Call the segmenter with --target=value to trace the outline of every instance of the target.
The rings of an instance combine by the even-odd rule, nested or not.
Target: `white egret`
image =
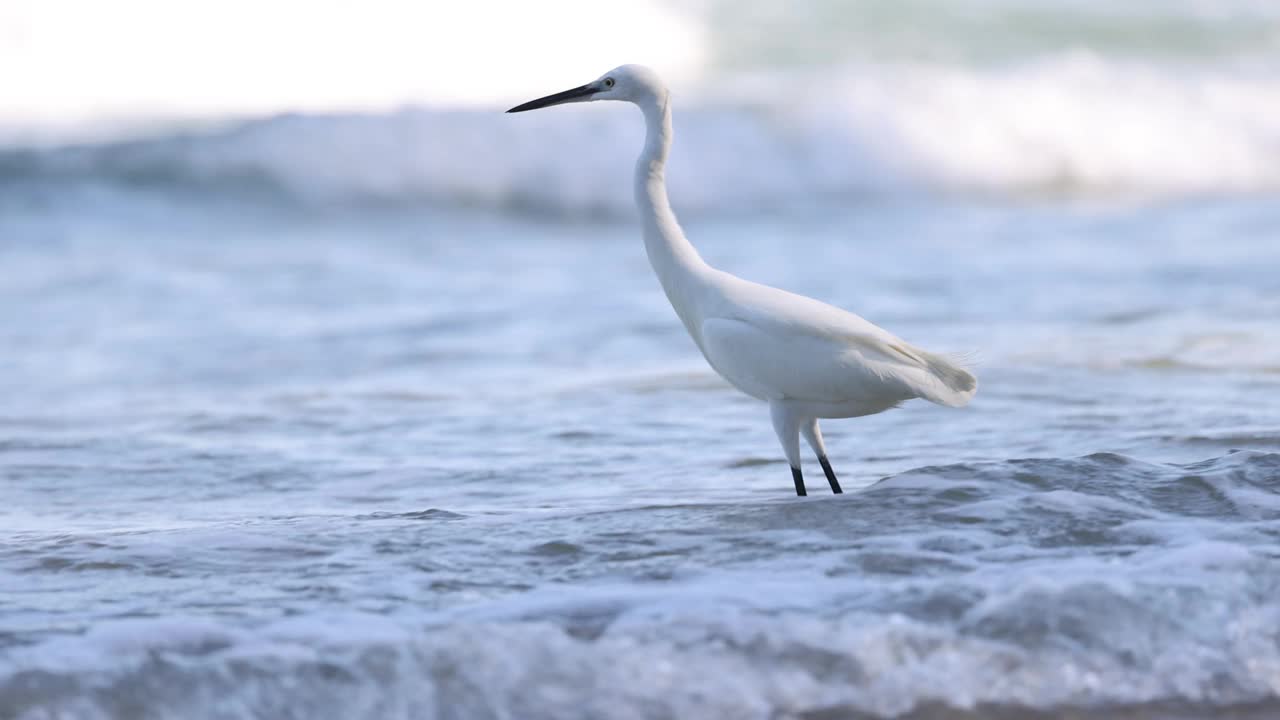
[[[671,305],[711,367],[741,392],[769,403],[773,425],[789,463],[797,495],[805,495],[798,436],[803,435],[816,454],[834,494],[842,491],[827,456],[818,422],[819,418],[848,418],[878,413],[915,397],[951,407],[964,406],[976,392],[976,378],[951,360],[915,347],[854,314],[816,300],[745,280],[709,266],[685,237],[670,206],[665,185],[665,166],[673,136],[669,92],[655,72],[643,66],[624,64],[590,83],[513,107],[508,112],[515,113],[566,103],[603,100],[628,101],[640,107],[646,122],[646,142],[636,164],[635,197],[642,219],[646,253]]]

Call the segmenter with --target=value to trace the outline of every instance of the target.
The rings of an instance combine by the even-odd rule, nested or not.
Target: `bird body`
[[[585,85],[517,106],[508,112],[518,112],[571,102],[612,99],[632,102],[642,110],[646,123],[646,141],[636,165],[635,194],[642,221],[646,253],[668,299],[709,365],[735,388],[770,405],[772,421],[790,465],[797,494],[805,495],[798,440],[802,434],[815,452],[834,493],[842,492],[827,457],[817,420],[821,418],[848,418],[878,413],[915,397],[954,407],[965,405],[977,390],[976,378],[947,358],[916,348],[859,316],[811,298],[742,279],[708,265],[684,235],[670,207],[665,185],[665,165],[673,136],[669,92],[654,72],[642,66],[624,65]]]

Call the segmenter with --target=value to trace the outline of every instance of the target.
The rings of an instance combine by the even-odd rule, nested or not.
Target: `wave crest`
[[[1154,196],[1276,192],[1280,185],[1280,79],[1244,69],[1181,71],[1177,68],[1109,62],[1082,54],[1003,70],[931,66],[859,67],[807,77],[764,77],[712,89],[707,100],[677,97],[677,142],[669,172],[674,205],[691,212],[828,204],[871,194],[933,192],[1021,195]],[[523,209],[543,212],[608,215],[630,213],[629,167],[642,138],[641,121],[632,112],[598,107],[510,116],[490,111],[411,109],[380,115],[293,115],[249,122],[229,130],[48,150],[10,150],[0,155],[2,182],[78,179],[147,187],[216,189],[329,203],[371,200]]]

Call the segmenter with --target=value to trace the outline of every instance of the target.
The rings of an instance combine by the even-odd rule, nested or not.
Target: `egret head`
[[[522,112],[567,103],[601,100],[614,100],[631,102],[641,106],[665,100],[667,89],[655,72],[646,66],[638,65],[623,65],[606,73],[595,80],[584,85],[527,102],[510,109],[508,113]]]

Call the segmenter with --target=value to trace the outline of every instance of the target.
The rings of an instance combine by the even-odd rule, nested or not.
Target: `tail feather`
[[[977,391],[977,378],[956,361],[939,355],[915,349],[924,361],[925,368],[935,382],[928,383],[921,395],[926,399],[935,403],[951,407],[962,407],[970,401]]]

